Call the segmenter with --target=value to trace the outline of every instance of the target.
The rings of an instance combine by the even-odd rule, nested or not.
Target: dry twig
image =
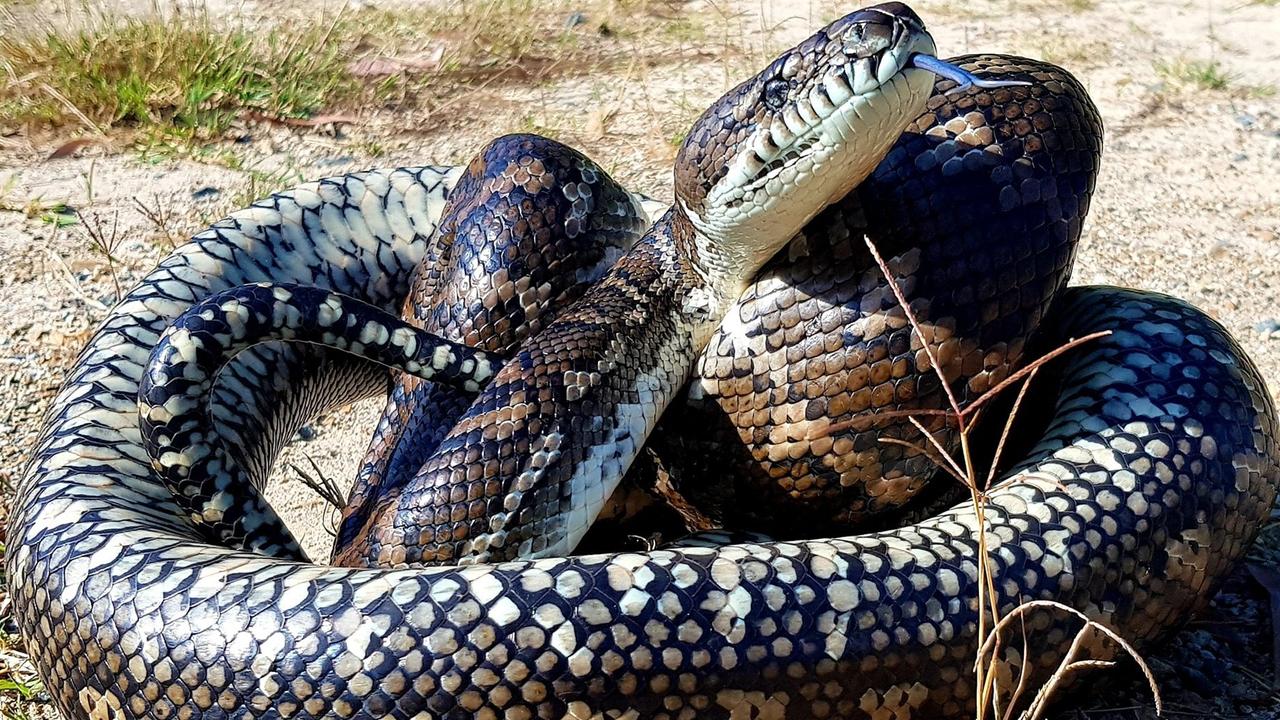
[[[883,437],[881,442],[906,446],[924,454],[969,490],[978,526],[978,636],[983,639],[975,661],[977,687],[975,712],[977,720],[992,717],[1011,720],[1026,688],[1028,674],[1026,629],[1023,625],[1023,649],[1017,685],[1005,694],[997,687],[1002,633],[1010,623],[1036,608],[1054,608],[1085,620],[1060,665],[1039,689],[1021,719],[1032,720],[1042,717],[1056,689],[1079,670],[1111,667],[1115,663],[1078,657],[1087,637],[1095,631],[1110,639],[1137,661],[1153,690],[1158,713],[1164,706],[1151,671],[1138,652],[1114,631],[1074,609],[1060,603],[1041,600],[1019,603],[1005,618],[999,616],[994,567],[988,542],[986,508],[1006,446],[1031,381],[1045,364],[1078,346],[1111,333],[1101,332],[1070,340],[1016,371],[965,406],[961,406],[936,353],[895,276],[870,237],[864,239],[940,382],[950,408],[880,412],[826,427],[821,434],[825,435],[891,418],[905,417],[926,438],[924,444]],[[1018,393],[1004,424],[991,462],[983,482],[979,483],[970,446],[971,434],[981,410],[989,401],[1020,382]],[[944,427],[954,425],[958,432],[960,458],[955,457],[920,418],[944,416]],[[1010,699],[1001,712],[1000,700],[1004,695]],[[1009,479],[1031,479],[1029,473]],[[988,617],[993,625],[987,630]]]

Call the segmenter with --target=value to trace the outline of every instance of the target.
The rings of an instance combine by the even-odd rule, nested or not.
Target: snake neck
[[[691,333],[693,351],[699,354],[708,342],[728,310],[744,291],[757,268],[752,268],[749,274],[742,276],[751,259],[740,253],[727,252],[722,246],[700,231],[678,201],[655,223],[654,230],[658,238],[669,243],[670,251],[681,270],[682,282],[682,296],[674,308],[681,316],[682,323]]]
[[[751,283],[761,267],[788,242],[791,236],[765,237],[753,233],[750,242],[744,242],[737,238],[720,237],[708,231],[708,224],[699,221],[697,213],[678,199],[670,213],[673,232],[678,234],[681,252],[685,255],[691,267],[705,282],[707,286],[719,295],[732,301],[739,297]]]

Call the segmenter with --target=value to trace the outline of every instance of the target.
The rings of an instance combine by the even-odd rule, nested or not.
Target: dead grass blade
[[[116,254],[124,237],[119,232],[119,212],[113,214],[109,231],[106,224],[95,210],[88,213],[76,210],[76,214],[79,218],[81,227],[92,251],[102,256],[107,265],[115,290],[115,296],[117,300],[123,295],[116,266],[118,261]]]
[[[961,419],[961,429],[964,429],[962,409],[949,383],[934,351],[900,286],[896,281],[888,265],[881,255],[871,236],[863,236],[866,245],[889,285],[899,305],[903,310],[913,331],[920,340],[932,367],[938,377],[952,409],[956,416]]]
[[[1048,352],[1044,355],[1020,369],[976,399],[965,408],[965,413],[973,413],[1006,389],[1054,359],[1073,349],[1093,340],[1111,335],[1112,331],[1107,330],[1088,334],[1079,338],[1072,339]]]
[[[966,480],[954,471],[948,461],[950,459],[945,455],[941,458],[936,457],[932,448],[896,438],[878,438],[877,441],[884,444],[899,445],[913,450],[927,457],[950,475],[963,484]]]
[[[336,481],[331,478],[327,477],[311,456],[304,453],[305,458],[310,466],[314,475],[295,464],[291,463],[289,467],[297,474],[306,486],[315,492],[327,503],[335,508],[340,510],[344,508],[346,504],[343,494]]]
[[[928,408],[919,409],[879,411],[856,416],[845,421],[831,424],[825,427],[811,431],[806,437],[811,440],[852,429],[866,429],[875,423],[891,419],[898,419],[912,417],[942,416],[948,420],[956,416],[950,411]]]
[[[991,654],[991,665],[999,661],[994,651],[998,646],[998,639],[1009,623],[1036,609],[1054,610],[1077,617],[1084,623],[1058,667],[1046,683],[1042,685],[1031,705],[1021,716],[1025,720],[1036,720],[1043,716],[1054,693],[1062,683],[1074,673],[1082,670],[1113,667],[1115,662],[1077,658],[1090,632],[1096,632],[1113,642],[1136,662],[1152,690],[1157,715],[1164,712],[1164,704],[1155,677],[1142,655],[1127,641],[1105,625],[1093,620],[1083,613],[1071,607],[1055,601],[1034,600],[1022,602],[996,624],[991,633],[979,648],[977,661],[980,665]]]
[[[1084,619],[1086,624],[1071,646],[1061,665],[1037,692],[1022,719],[1035,720],[1043,715],[1056,689],[1072,674],[1086,669],[1112,667],[1110,662],[1077,658],[1087,632],[1098,632],[1113,640],[1137,660],[1156,694],[1158,709],[1162,706],[1153,676],[1141,657],[1116,633],[1071,608],[1048,601],[1022,602],[1002,619],[998,612],[995,571],[988,539],[987,492],[991,489],[1015,422],[1032,381],[1045,364],[1087,342],[1111,334],[1106,331],[1075,338],[1029,363],[962,408],[938,361],[938,357],[902,289],[871,237],[863,239],[925,352],[946,394],[950,410],[894,411],[871,414],[826,427],[819,434],[825,435],[891,418],[905,417],[928,441],[924,445],[894,438],[881,438],[881,442],[906,446],[923,454],[969,489],[976,521],[978,550],[978,637],[984,638],[974,664],[977,687],[975,712],[977,720],[984,720],[990,711],[993,717],[1010,720],[1027,688],[1026,627],[1018,685],[1010,692],[1008,704],[1002,710],[998,682],[1000,635],[1010,622],[1023,616],[1029,609],[1049,605],[1061,608]],[[970,447],[971,433],[980,414],[989,401],[1017,383],[1022,384],[1005,421],[984,483],[980,486]],[[941,415],[957,425],[960,458],[958,460],[918,418]],[[1028,477],[1022,474],[1010,480]]]

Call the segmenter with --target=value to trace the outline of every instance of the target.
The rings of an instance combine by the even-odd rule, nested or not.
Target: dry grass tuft
[[[1151,670],[1138,652],[1114,631],[1066,605],[1050,601],[1025,601],[1001,618],[996,589],[998,579],[988,544],[988,522],[985,511],[1005,446],[1030,383],[1044,365],[1070,350],[1111,333],[1098,332],[1068,341],[1017,371],[963,408],[952,391],[950,382],[901,288],[871,238],[864,240],[897,300],[946,392],[949,408],[941,411],[906,411],[879,415],[905,415],[924,437],[925,446],[883,437],[881,441],[907,445],[929,457],[969,491],[978,526],[978,637],[982,640],[975,662],[978,689],[975,707],[975,720],[1013,720],[1028,687],[1027,649],[1025,623],[1020,623],[1024,641],[1020,654],[1023,665],[1017,672],[1018,680],[1014,687],[1000,687],[1000,677],[1009,675],[1001,658],[1001,647],[1010,625],[1032,611],[1060,613],[1076,617],[1083,623],[1057,668],[1037,690],[1024,711],[1016,717],[1020,720],[1037,720],[1043,717],[1056,690],[1082,670],[1113,667],[1114,662],[1081,658],[1081,652],[1100,636],[1133,658],[1149,682],[1158,714],[1163,709],[1162,699]],[[980,473],[976,467],[970,442],[979,413],[990,401],[1016,385],[1019,389],[1005,422],[987,473]],[[959,429],[959,457],[954,456],[917,417],[942,415]]]
[[[298,121],[340,109],[412,102],[418,89],[429,88],[431,98],[447,97],[458,90],[503,80],[540,80],[555,74],[582,72],[625,55],[618,38],[640,39],[664,33],[643,0],[479,0],[385,9],[367,8],[303,15],[260,28],[241,19],[213,17],[202,5],[128,16],[89,6],[75,29],[37,13],[25,13],[22,20],[0,7],[0,94],[0,135],[40,127],[78,126],[95,136],[117,128],[141,129],[173,138],[214,139],[239,119]]]
[[[276,117],[305,117],[330,104],[356,97],[362,90],[347,71],[343,43],[334,41],[342,19],[326,24],[313,23],[261,32],[245,26],[221,27],[205,12],[174,12],[140,17],[89,16],[85,27],[68,32],[51,24],[0,36],[0,128],[30,125],[79,125],[95,135],[113,127],[163,127],[177,133],[219,133],[245,110]]]

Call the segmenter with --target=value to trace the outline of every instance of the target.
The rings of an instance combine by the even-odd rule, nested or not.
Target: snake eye
[[[854,25],[846,32],[843,42],[843,49],[846,55],[859,59],[871,57],[891,47],[897,34],[898,30],[896,25],[882,22],[875,23],[862,23]]]
[[[762,98],[766,105],[773,110],[779,110],[785,105],[790,87],[789,83],[785,80],[775,78],[766,82],[763,89]]]

